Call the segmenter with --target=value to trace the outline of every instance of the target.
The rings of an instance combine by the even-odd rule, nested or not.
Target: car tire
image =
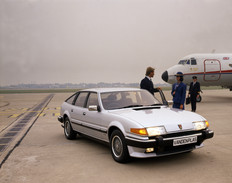
[[[77,132],[75,132],[72,128],[70,121],[68,118],[65,118],[64,123],[64,133],[66,138],[70,140],[72,140],[76,138]]]
[[[112,156],[114,160],[120,163],[125,163],[129,161],[130,159],[130,158],[127,146],[125,142],[125,140],[124,136],[121,131],[117,130],[114,130],[111,135],[110,138],[110,145]]]

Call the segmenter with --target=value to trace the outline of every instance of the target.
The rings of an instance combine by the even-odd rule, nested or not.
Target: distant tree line
[[[92,88],[97,88],[116,87],[126,87],[139,88],[141,84],[137,83],[107,83],[101,82],[99,83],[81,83],[77,84],[69,83],[59,84],[61,83],[47,84],[23,84],[4,86],[0,86],[0,89],[51,89],[59,88],[62,89],[68,89],[68,88],[72,89],[79,88],[77,89]],[[156,84],[156,86],[166,87],[171,86],[168,84]]]

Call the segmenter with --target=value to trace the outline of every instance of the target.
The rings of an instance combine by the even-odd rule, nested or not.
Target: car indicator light
[[[139,135],[146,136],[148,135],[147,130],[145,128],[139,129],[141,128],[131,128],[130,130],[131,132]]]

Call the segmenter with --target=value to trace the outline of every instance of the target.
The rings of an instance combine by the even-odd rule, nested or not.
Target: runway
[[[14,137],[0,153],[0,161],[4,161],[0,170],[0,183],[10,183],[31,182],[35,183],[48,182],[131,182],[191,182],[217,182],[226,183],[231,181],[232,176],[231,172],[232,164],[232,132],[231,116],[232,106],[232,93],[228,90],[204,90],[202,96],[202,102],[197,104],[197,112],[206,118],[210,124],[210,129],[214,130],[215,136],[204,143],[204,147],[189,153],[181,154],[159,158],[143,159],[133,159],[133,161],[127,164],[120,164],[115,162],[112,158],[108,146],[102,144],[82,137],[77,137],[77,139],[72,141],[68,140],[64,137],[63,130],[57,118],[61,104],[72,93],[59,93],[52,96],[49,93],[45,94],[0,94],[0,137],[3,137],[29,114],[33,114],[21,131]],[[170,91],[165,91],[166,99],[171,100]],[[0,139],[0,145],[4,145],[5,141]],[[186,110],[190,110],[190,105],[186,105]]]

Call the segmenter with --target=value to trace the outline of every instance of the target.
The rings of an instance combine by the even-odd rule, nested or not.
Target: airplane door
[[[221,75],[221,64],[219,60],[213,59],[206,59],[204,62],[204,80],[207,81],[218,81],[220,79]]]

